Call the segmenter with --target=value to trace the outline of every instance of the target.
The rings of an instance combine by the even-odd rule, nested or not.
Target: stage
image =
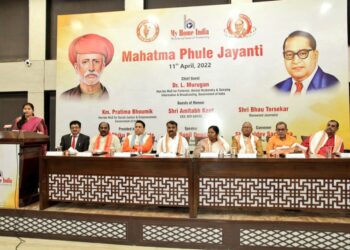
[[[40,204],[36,203],[29,206],[14,210],[4,209],[0,210],[0,236],[14,236],[75,241],[146,246],[209,249],[350,249],[350,222],[349,213],[327,213],[305,212],[285,210],[275,211],[252,211],[200,209],[197,218],[189,218],[187,208],[135,206],[111,204],[107,205],[64,203],[58,203],[42,211],[38,208]]]
[[[0,209],[0,235],[62,240],[130,245],[200,249],[350,249],[350,159],[259,159],[218,158],[212,159],[135,157],[131,158],[95,157],[44,156],[40,160],[40,202],[16,209]]]

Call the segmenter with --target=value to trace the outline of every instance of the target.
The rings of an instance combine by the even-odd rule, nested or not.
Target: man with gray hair
[[[263,155],[263,150],[261,140],[256,136],[252,134],[253,128],[252,129],[252,124],[249,122],[244,122],[242,125],[241,132],[243,132],[239,135],[234,136],[232,139],[232,148],[236,148],[238,153],[254,153],[260,156]]]

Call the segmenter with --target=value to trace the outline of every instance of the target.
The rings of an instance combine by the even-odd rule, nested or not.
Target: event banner
[[[2,159],[0,165],[0,208],[18,208],[18,203],[19,199],[18,196],[19,192],[18,179],[18,172],[19,158],[18,160],[19,145],[0,144],[0,159]]]
[[[217,125],[221,133],[230,143],[232,135],[239,134],[243,122],[248,121],[253,124],[253,133],[264,139],[275,132],[275,124],[280,121],[286,122],[290,133],[296,135],[299,142],[302,135],[309,135],[325,128],[328,120],[334,119],[340,122],[338,134],[343,137],[347,148],[350,147],[347,31],[346,0],[293,0],[243,4],[99,13],[58,16],[57,64],[57,142],[63,134],[69,133],[69,121],[76,120],[82,121],[82,132],[94,137],[98,132],[98,124],[103,121],[108,122],[113,132],[122,136],[132,132],[135,120],[143,120],[146,124],[146,131],[155,135],[156,140],[166,133],[166,121],[173,120],[177,122],[179,132],[191,138],[192,145],[195,137],[206,136],[208,126]]]

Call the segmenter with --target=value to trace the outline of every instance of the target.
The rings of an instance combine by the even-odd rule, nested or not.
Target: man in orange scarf
[[[127,136],[123,144],[122,151],[125,152],[138,152],[147,153],[151,152],[153,145],[153,138],[152,136],[145,133],[145,123],[140,120],[135,121],[134,134],[131,134]]]
[[[112,149],[117,152],[120,151],[121,147],[120,141],[118,137],[110,132],[110,128],[109,123],[105,122],[101,122],[98,127],[99,131],[99,135],[95,136],[91,141],[89,147],[89,151],[96,152],[108,152]]]
[[[175,153],[178,155],[184,155],[189,146],[187,140],[177,132],[177,123],[174,121],[170,121],[166,123],[167,130],[167,134],[163,137],[159,139],[157,146],[157,154],[162,153]]]
[[[287,123],[281,121],[276,124],[276,134],[269,139],[266,149],[266,153],[268,157],[270,156],[274,156],[282,154],[286,154],[291,153],[298,150],[299,149],[295,147],[296,141],[296,137],[292,136],[287,133],[288,132]]]

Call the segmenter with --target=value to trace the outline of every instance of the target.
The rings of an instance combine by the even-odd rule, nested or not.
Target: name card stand
[[[200,154],[200,158],[218,158],[219,154],[218,153],[210,152],[203,152],[201,153]]]
[[[257,155],[254,153],[240,153],[236,156],[239,158],[257,158]]]
[[[131,157],[131,153],[129,152],[115,152],[113,155],[113,157],[116,157],[127,158]]]
[[[46,156],[63,156],[63,152],[61,151],[47,151],[46,154]]]
[[[340,158],[350,158],[350,153],[340,153]]]
[[[76,156],[85,157],[91,157],[92,156],[92,152],[77,152]]]
[[[290,153],[292,154],[287,154],[286,153],[285,158],[292,159],[301,159],[306,158],[304,153]]]
[[[176,157],[176,153],[167,153],[161,152],[159,155],[160,158],[175,158]]]

